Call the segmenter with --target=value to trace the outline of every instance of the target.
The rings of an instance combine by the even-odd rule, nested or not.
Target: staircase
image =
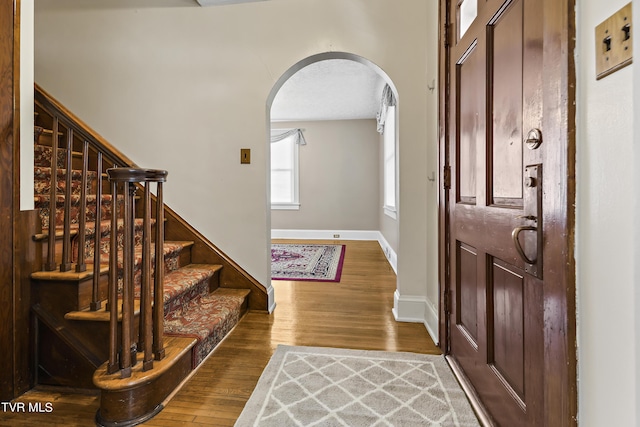
[[[99,388],[102,402],[96,418],[97,425],[110,426],[136,425],[152,417],[162,409],[163,402],[210,353],[248,310],[267,311],[267,298],[265,288],[162,202],[163,185],[168,176],[166,171],[141,169],[36,85],[35,176],[35,203],[40,215],[40,226],[34,233],[43,270],[31,274],[34,319],[37,383],[63,387]]]

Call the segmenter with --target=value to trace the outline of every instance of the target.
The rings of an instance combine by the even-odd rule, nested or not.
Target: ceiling
[[[264,0],[196,0],[202,7],[211,6],[224,5],[251,2],[262,1]]]
[[[286,81],[275,96],[271,109],[271,121],[280,121],[345,120],[350,119],[374,119],[379,108],[381,96],[385,81],[375,70],[368,66],[352,60],[340,59],[328,59],[313,63],[301,69]]]
[[[301,69],[286,81],[275,96],[271,109],[271,121],[299,121],[365,119],[375,119],[385,81],[375,70],[368,66],[352,60],[340,59],[328,59],[313,63]],[[202,6],[227,5],[265,0],[195,0]]]

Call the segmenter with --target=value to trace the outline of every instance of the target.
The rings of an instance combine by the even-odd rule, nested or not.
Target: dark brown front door
[[[575,332],[573,300],[569,296],[573,290],[569,199],[573,191],[568,182],[573,168],[567,164],[572,152],[569,148],[568,98],[565,85],[570,74],[569,68],[558,63],[549,68],[550,55],[562,58],[562,44],[555,21],[545,22],[549,14],[557,14],[559,1],[509,0],[453,0],[443,3],[449,19],[446,73],[449,80],[445,88],[446,128],[444,164],[450,168],[450,189],[446,190],[445,204],[447,273],[445,286],[448,302],[445,346],[450,360],[495,423],[504,426],[562,425],[570,422],[571,403],[553,416],[546,410],[554,410],[549,398],[571,400],[572,375],[567,367],[557,372],[560,389],[547,377],[558,363],[547,359],[560,356],[565,364],[576,354],[566,348]],[[559,326],[570,334],[559,334],[552,329]],[[562,27],[567,35],[567,20]],[[552,307],[554,297],[559,306]]]

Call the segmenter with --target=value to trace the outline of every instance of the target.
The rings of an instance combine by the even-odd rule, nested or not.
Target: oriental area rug
[[[311,347],[298,347],[279,345],[260,378],[254,391],[234,427],[340,426],[359,427],[406,426],[476,426],[480,425],[468,401],[443,356],[396,352],[367,351]]]
[[[340,282],[345,252],[345,245],[298,244],[271,244],[271,276],[273,280],[310,281]]]

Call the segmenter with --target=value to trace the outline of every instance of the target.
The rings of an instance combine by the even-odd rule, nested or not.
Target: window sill
[[[383,209],[385,215],[390,217],[394,219],[397,219],[397,211],[393,208],[389,208],[391,207],[384,206]]]
[[[279,204],[271,204],[271,210],[299,210],[301,204],[297,203],[281,203]]]

